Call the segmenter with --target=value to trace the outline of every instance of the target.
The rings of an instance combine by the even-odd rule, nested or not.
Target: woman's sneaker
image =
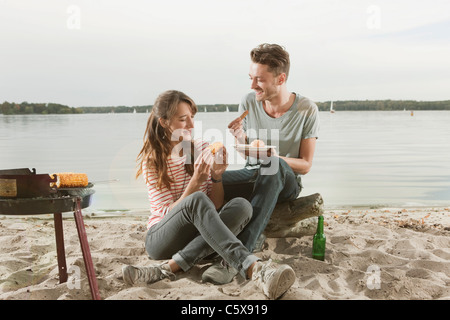
[[[168,263],[163,263],[161,264],[157,264],[146,267],[135,267],[130,265],[122,267],[122,271],[123,277],[124,282],[130,285],[137,283],[145,283],[149,284],[166,278],[173,280],[176,278],[175,274],[172,272]]]
[[[265,295],[272,299],[277,299],[287,291],[291,287],[295,280],[295,274],[293,270],[290,266],[286,265],[282,265],[276,266],[271,264],[271,260],[266,262],[258,261],[253,268],[252,275],[252,280],[255,281],[257,286],[262,289]]]

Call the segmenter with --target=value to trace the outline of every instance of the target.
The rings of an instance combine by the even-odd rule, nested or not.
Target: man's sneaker
[[[170,280],[174,280],[176,276],[171,270],[168,263],[163,263],[161,264],[157,264],[146,267],[135,267],[130,265],[122,267],[122,271],[123,277],[124,282],[130,285],[141,282],[144,282],[149,284],[163,279],[168,277]]]
[[[210,282],[216,284],[226,284],[232,281],[234,277],[238,272],[236,269],[230,266],[222,259],[221,261],[214,264],[205,271],[202,276],[202,282]]]
[[[271,260],[266,262],[258,261],[253,268],[252,275],[252,280],[255,281],[257,286],[262,289],[265,295],[272,299],[277,299],[287,291],[291,287],[295,280],[295,274],[293,270],[290,266],[286,265],[282,265],[276,266],[271,264]]]
[[[258,238],[253,250],[253,253],[255,253],[263,251],[265,243],[266,237],[262,232]]]

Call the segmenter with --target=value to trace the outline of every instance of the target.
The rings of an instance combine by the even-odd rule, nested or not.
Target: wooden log
[[[315,233],[317,225],[317,216],[323,215],[323,199],[319,192],[311,195],[297,198],[296,200],[277,204],[274,210],[267,226],[264,232],[265,236],[269,238],[294,237],[301,237],[307,235],[311,235]]]

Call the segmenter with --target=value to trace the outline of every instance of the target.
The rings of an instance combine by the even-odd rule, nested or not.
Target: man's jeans
[[[249,221],[252,215],[252,207],[246,199],[236,198],[224,205],[218,213],[212,202],[205,193],[199,191],[188,196],[170,210],[159,223],[152,226],[147,233],[145,245],[147,253],[151,259],[157,260],[173,258],[183,271],[187,271],[195,264],[215,251],[229,264],[241,273],[242,277],[247,278],[247,270],[258,258],[249,251],[236,236]]]
[[[249,200],[253,208],[253,214],[250,221],[238,237],[247,248],[252,252],[260,234],[264,231],[269,221],[277,202],[295,200],[300,193],[301,189],[297,181],[296,175],[286,162],[279,157],[274,163],[278,163],[278,170],[267,170],[267,166],[263,165],[258,169],[244,169],[226,171],[223,175],[223,183],[225,191],[225,197],[227,200],[237,197],[243,197]]]

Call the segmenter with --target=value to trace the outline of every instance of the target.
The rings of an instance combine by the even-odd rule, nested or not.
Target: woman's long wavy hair
[[[182,102],[189,104],[193,115],[197,112],[197,107],[192,99],[182,92],[174,90],[169,90],[159,95],[154,104],[147,123],[147,127],[144,136],[144,144],[137,158],[138,165],[136,179],[143,173],[143,165],[145,164],[148,169],[152,167],[158,172],[158,178],[156,188],[161,189],[164,185],[170,190],[173,182],[168,173],[168,159],[172,152],[171,135],[171,131],[160,124],[160,118],[169,122],[172,120],[177,111],[178,105]],[[191,143],[190,161],[186,161],[185,167],[187,172],[192,176],[194,169],[194,145],[192,140]],[[147,183],[147,177],[144,178]]]

